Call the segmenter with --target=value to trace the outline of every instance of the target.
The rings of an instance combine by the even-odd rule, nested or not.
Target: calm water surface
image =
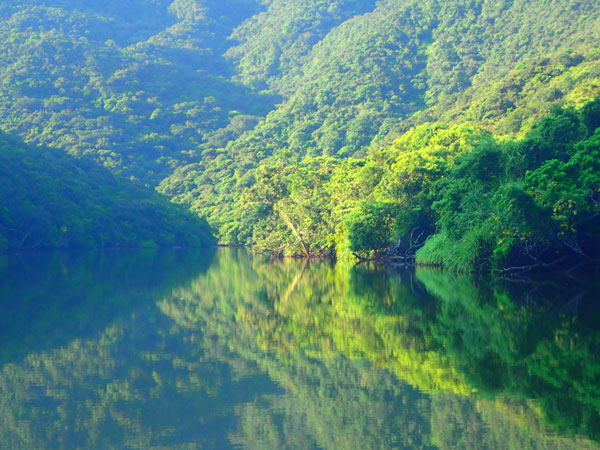
[[[298,261],[274,261],[239,250],[220,250],[212,254],[196,250],[120,251],[97,252],[39,252],[0,256],[0,449],[194,449],[198,448],[299,449],[437,449],[600,449],[600,304],[598,284],[574,280],[539,280],[535,283],[493,282],[427,270],[407,271],[381,267]]]

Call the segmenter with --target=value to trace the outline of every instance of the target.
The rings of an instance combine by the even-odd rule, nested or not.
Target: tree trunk
[[[290,218],[289,217],[284,211],[281,210],[279,211],[284,220],[293,233],[300,242],[302,247],[305,254],[305,256],[309,257],[310,253],[308,247],[304,241],[300,233],[294,225]]]

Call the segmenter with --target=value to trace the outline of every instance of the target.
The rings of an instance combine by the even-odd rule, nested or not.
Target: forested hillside
[[[248,122],[252,124],[272,107],[272,97],[254,95],[249,89],[229,82],[224,75],[228,67],[221,56],[233,24],[242,20],[244,16],[235,16],[221,23],[206,15],[199,3],[138,0],[133,2],[51,1],[4,2],[0,9],[0,52],[2,59],[0,97],[0,125],[5,132],[19,135],[27,141],[63,148],[73,155],[90,155],[112,170],[155,184],[175,166],[198,160],[199,146],[211,133],[223,128],[235,136],[236,128]],[[219,16],[225,8],[218,2],[210,2],[211,14]],[[227,8],[230,14],[250,12],[240,1],[240,8]]]
[[[152,190],[133,185],[116,177],[107,170],[86,159],[75,159],[58,150],[40,147],[30,147],[14,139],[0,134],[0,249],[45,248],[82,248],[142,246],[147,247],[182,245],[205,246],[212,244],[210,229],[205,221],[178,207]]]
[[[390,256],[409,258],[422,247],[417,254],[418,261],[466,271],[487,267],[500,270],[509,266],[544,265],[570,260],[593,260],[600,252],[597,238],[600,233],[600,99],[579,108],[555,108],[520,139],[501,138],[474,124],[450,125],[426,124],[418,126],[394,141],[390,146],[374,151],[365,158],[308,157],[301,161],[282,157],[261,166],[255,173],[255,183],[244,191],[235,206],[233,226],[247,233],[243,238],[261,249],[281,254],[328,255],[354,254],[363,258]]]
[[[89,158],[136,184],[145,184],[207,219],[221,242],[251,244],[280,253],[331,253],[339,244],[330,237],[304,249],[301,227],[289,213],[274,240],[268,211],[248,212],[246,207],[267,177],[288,177],[289,166],[298,167],[298,181],[308,171],[326,179],[339,165],[340,183],[360,184],[352,170],[365,158],[374,160],[398,138],[415,126],[446,129],[475,130],[475,134],[493,133],[500,139],[522,139],[555,106],[580,108],[600,95],[600,10],[596,0],[443,0],[342,0],[332,1],[308,0],[148,0],[94,2],[90,0],[9,0],[0,5],[0,129],[28,142],[60,148],[73,156]],[[360,221],[367,205],[335,205]],[[328,193],[313,192],[310,208],[320,208]],[[289,199],[290,206],[309,199],[297,188],[298,199]],[[286,191],[274,192],[271,204],[289,196]],[[439,228],[433,219],[426,234]],[[430,144],[414,141],[412,147]]]
[[[317,42],[324,29],[313,24],[334,21],[313,17],[302,34],[298,30],[317,8],[310,9],[303,1],[303,14],[297,17],[273,1],[267,11],[240,26],[234,34],[243,42],[227,52],[237,67],[237,79],[252,87],[269,89],[283,96],[284,102],[252,130],[227,145],[224,150],[205,152],[201,162],[177,169],[158,189],[208,218],[214,227],[218,227],[220,238],[228,242],[246,242],[249,229],[236,227],[236,215],[241,211],[230,206],[240,199],[240,191],[255,184],[255,170],[258,166],[288,159],[298,161],[306,157],[330,156],[344,159],[350,156],[366,156],[369,148],[385,146],[412,126],[427,122],[439,122],[445,125],[469,121],[500,134],[514,134],[527,129],[549,111],[551,105],[582,105],[600,93],[600,68],[597,47],[600,14],[594,2],[465,2],[433,2],[387,1],[372,5],[372,11],[357,15],[334,27]],[[283,29],[312,43],[300,50],[281,36]],[[268,25],[280,18],[278,27]]]

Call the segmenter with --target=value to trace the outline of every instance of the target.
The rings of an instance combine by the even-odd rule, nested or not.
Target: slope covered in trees
[[[0,135],[0,248],[76,247],[146,246],[193,245],[206,246],[212,243],[211,231],[205,221],[194,216],[184,209],[172,204],[166,199],[152,190],[132,185],[128,181],[118,178],[105,169],[86,159],[75,159],[58,150],[41,147],[31,147],[4,135]]]
[[[600,68],[595,43],[598,38],[599,11],[592,2],[580,2],[576,8],[569,2],[401,2],[387,1],[372,5],[372,10],[357,15],[334,27],[318,42],[301,52],[285,41],[280,30],[288,30],[312,42],[318,38],[322,30],[306,26],[304,35],[297,31],[303,21],[274,3],[257,20],[244,23],[235,33],[243,42],[228,51],[237,65],[238,79],[253,87],[265,87],[283,96],[284,102],[252,130],[227,145],[223,151],[205,152],[203,161],[179,169],[160,184],[160,190],[208,217],[212,225],[220,229],[219,238],[229,242],[245,242],[247,230],[235,227],[231,204],[238,199],[243,188],[254,184],[254,170],[260,165],[284,157],[297,160],[307,156],[365,156],[370,146],[379,147],[414,125],[438,120],[445,125],[471,121],[502,134],[515,133],[527,128],[554,104],[580,105],[598,95]],[[279,28],[268,25],[279,17]],[[256,79],[261,72],[263,84],[257,84]],[[305,19],[309,9],[305,4]]]
[[[372,148],[385,148],[412,127],[433,122],[445,127],[463,126],[521,137],[555,105],[580,107],[600,95],[600,11],[595,1],[545,0],[426,0],[336,0],[238,0],[226,3],[213,0],[136,0],[128,3],[54,0],[10,0],[0,5],[0,79],[0,129],[32,143],[60,148],[77,157],[87,156],[114,172],[154,188],[207,219],[222,242],[260,245],[274,231],[239,218],[248,212],[240,206],[275,166],[311,167],[327,178],[335,165],[351,174]],[[312,210],[320,208],[321,194],[314,192]],[[296,220],[280,208],[288,225]],[[318,214],[308,227],[320,227]],[[324,240],[317,247],[338,245]],[[381,206],[364,204],[365,211]]]
[[[62,148],[75,156],[90,155],[111,169],[153,184],[169,173],[171,167],[197,160],[198,146],[218,129],[226,129],[225,133],[235,135],[237,128],[255,123],[254,115],[263,115],[272,105],[271,97],[254,95],[246,88],[229,82],[225,76],[227,65],[221,57],[231,28],[253,10],[241,0],[238,7],[226,8],[218,2],[151,1],[119,2],[4,1],[0,9],[0,52],[2,59],[0,94],[0,125],[4,131],[19,135],[27,141]],[[220,22],[213,20],[226,10],[229,17]]]
[[[341,255],[353,253],[361,257],[410,257],[418,250],[417,261],[465,271],[483,268],[503,270],[509,267],[541,266],[560,263],[593,262],[600,251],[597,238],[600,233],[600,166],[600,99],[578,109],[556,108],[520,139],[503,139],[474,124],[451,125],[427,124],[416,127],[395,140],[391,146],[374,151],[364,158],[307,157],[299,162],[289,155],[260,166],[255,172],[253,185],[245,189],[235,207],[233,226],[245,233],[241,238],[259,249],[285,255]]]

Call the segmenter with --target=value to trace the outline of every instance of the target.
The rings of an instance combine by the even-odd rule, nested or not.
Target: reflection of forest
[[[600,336],[595,328],[593,300],[585,297],[596,291],[587,286],[579,296],[575,287],[568,285],[562,290],[535,284],[518,287],[483,282],[429,270],[419,270],[416,274],[366,266],[350,267],[319,262],[310,264],[300,261],[273,261],[249,256],[244,252],[222,253],[206,275],[195,280],[190,289],[176,290],[172,298],[161,302],[161,309],[181,324],[206,329],[236,331],[227,340],[231,349],[240,353],[248,352],[248,341],[254,340],[263,351],[250,356],[284,387],[297,391],[336,384],[319,379],[299,385],[298,366],[329,364],[339,352],[351,359],[370,361],[373,366],[388,368],[401,380],[431,396],[432,419],[431,440],[420,440],[448,448],[462,446],[498,448],[595,447],[593,443],[571,436],[580,435],[597,440],[599,426]],[[323,402],[302,394],[313,412]],[[329,423],[320,416],[314,423]]]
[[[0,443],[12,448],[226,448],[232,445],[244,448],[548,448],[597,449],[598,412],[600,408],[598,351],[600,339],[593,327],[595,316],[590,308],[578,319],[575,313],[590,303],[572,291],[570,304],[559,303],[561,293],[554,289],[551,298],[540,287],[513,289],[431,271],[401,272],[368,266],[350,267],[321,262],[277,261],[251,256],[243,250],[219,251],[209,268],[199,259],[168,256],[140,260],[103,269],[114,288],[94,291],[94,266],[64,264],[81,288],[59,289],[59,298],[87,298],[88,313],[121,307],[121,313],[98,315],[97,325],[81,339],[73,327],[70,342],[41,345],[40,333],[56,334],[57,321],[34,321],[30,333],[20,336],[24,344],[0,368]],[[56,317],[70,304],[48,298]],[[47,265],[49,286],[56,286],[57,264]],[[24,289],[25,295],[33,303],[43,292]],[[148,300],[123,308],[126,298],[141,297]],[[81,297],[85,285],[92,294]],[[14,317],[25,317],[17,307]],[[160,313],[151,305],[157,300]]]
[[[83,251],[34,251],[0,255],[0,364],[46,348],[55,348],[67,344],[76,338],[84,337],[101,330],[117,318],[135,309],[154,302],[188,279],[207,269],[211,259],[211,251],[201,250],[163,249]]]

